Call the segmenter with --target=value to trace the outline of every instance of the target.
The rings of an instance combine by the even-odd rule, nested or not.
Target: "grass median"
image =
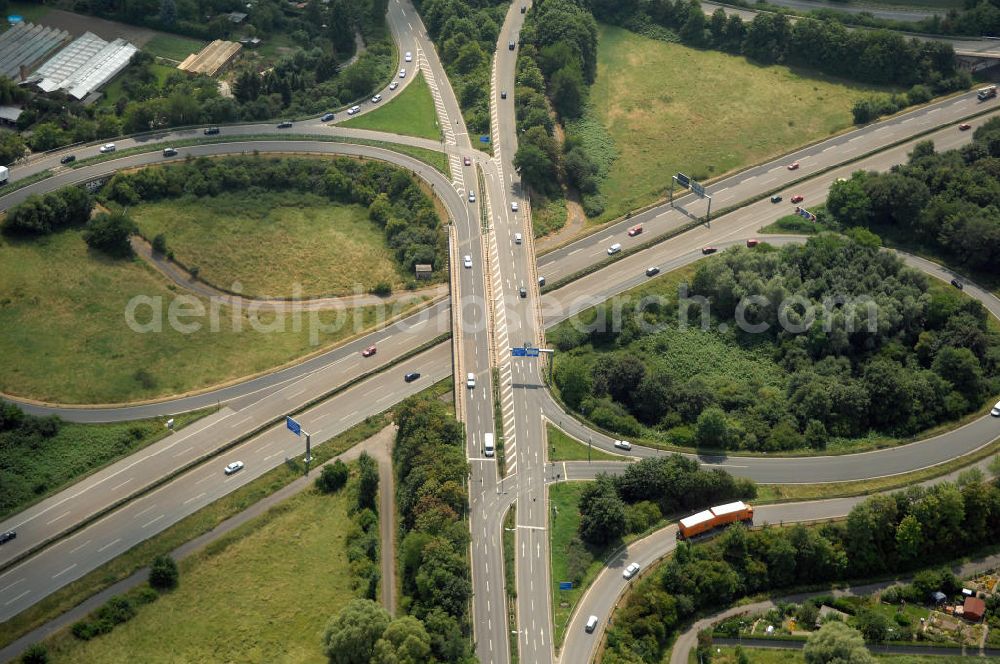
[[[415,79],[396,96],[391,98],[376,110],[342,122],[343,127],[381,131],[437,140],[441,139],[441,131],[438,125],[434,102],[429,87],[424,78],[423,74],[416,70]]]
[[[601,460],[626,461],[627,457],[611,454],[603,451],[598,448],[591,448],[567,434],[552,424],[547,424],[546,429],[549,448],[548,461]]]

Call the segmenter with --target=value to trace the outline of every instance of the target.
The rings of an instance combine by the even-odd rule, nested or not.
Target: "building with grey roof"
[[[104,85],[127,66],[132,56],[137,52],[138,48],[122,39],[107,42],[91,32],[87,32],[41,66],[28,80],[38,86],[44,93],[60,89],[77,99],[83,99]]]
[[[17,23],[7,31],[0,34],[0,75],[16,80],[23,79],[22,72],[26,74],[61,45],[69,41],[70,36],[67,31],[29,23]]]

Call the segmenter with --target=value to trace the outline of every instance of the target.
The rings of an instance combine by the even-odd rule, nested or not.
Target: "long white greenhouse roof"
[[[88,31],[39,68],[33,77],[40,89],[46,92],[62,89],[75,98],[82,99],[105,84],[127,66],[133,54],[137,52],[138,48],[122,39],[116,39],[109,43]]]

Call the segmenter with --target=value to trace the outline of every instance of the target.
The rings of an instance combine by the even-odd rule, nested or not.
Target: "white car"
[[[463,260],[465,269],[466,268],[472,268],[472,260],[471,255],[466,255]]]
[[[348,115],[353,115],[359,113],[361,109],[358,105],[352,107],[347,111]]]
[[[620,449],[628,451],[631,450],[632,446],[630,442],[623,440],[614,440],[614,447]]]
[[[468,201],[471,203],[476,201],[475,191],[471,190],[470,189],[468,196]]]
[[[382,96],[379,94],[377,94],[370,99],[371,103],[374,104],[378,103],[382,100]]]
[[[406,70],[405,68],[401,68],[399,71],[399,78],[405,78],[406,74]]]
[[[116,151],[116,145],[113,143],[107,143],[99,148],[99,153],[108,153]]]
[[[471,372],[467,374],[467,388],[471,389],[475,388],[476,381],[475,374]]]
[[[519,208],[518,209],[518,204],[516,201],[512,201],[511,205],[511,209],[513,212],[517,212]]]
[[[236,461],[231,463],[226,466],[224,471],[226,475],[230,475],[235,473],[244,468],[244,463],[241,461]]]
[[[1000,402],[998,402],[991,410],[990,414],[995,417],[1000,417]]]
[[[627,580],[630,579],[637,574],[640,569],[640,565],[637,563],[630,563],[623,572],[623,578]]]
[[[396,81],[392,81],[389,86],[389,90],[396,90],[398,87],[398,82]]]
[[[409,51],[407,51],[404,58],[405,62],[411,62],[412,60],[412,53]]]
[[[515,233],[514,238],[514,240],[515,244],[522,244],[523,239],[521,233]]]

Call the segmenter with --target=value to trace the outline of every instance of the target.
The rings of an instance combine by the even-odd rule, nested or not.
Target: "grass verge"
[[[801,650],[794,649],[742,647],[742,651],[751,664],[804,664],[805,659]],[[966,664],[971,656],[917,655],[892,655],[872,654],[878,664]],[[718,646],[718,651],[712,654],[712,664],[738,664],[739,659],[736,647],[728,646]],[[698,664],[697,652],[693,649],[689,654],[689,664]],[[977,661],[995,662],[997,658],[987,658],[983,659],[976,657]]]
[[[414,303],[364,307],[291,315],[272,310],[237,310],[188,295],[179,319],[175,310],[175,287],[142,260],[114,260],[89,251],[79,230],[67,231],[31,240],[0,239],[0,327],[6,331],[0,338],[0,391],[45,401],[67,403],[118,403],[188,392],[271,369],[332,346],[420,305]]]
[[[546,428],[549,447],[548,461],[599,460],[626,461],[626,457],[610,454],[599,449],[593,449],[567,434],[552,424],[547,422]]]
[[[519,664],[519,640],[517,632],[519,628],[516,619],[516,600],[517,596],[515,571],[516,525],[516,505],[512,505],[505,516],[502,535],[505,572],[505,586],[507,602],[508,630],[510,657],[511,664]]]
[[[428,85],[418,69],[414,80],[400,93],[375,111],[342,122],[340,126],[361,129],[382,131],[437,140],[441,140],[441,133],[437,120],[434,102]]]
[[[154,56],[180,62],[184,60],[188,55],[200,51],[204,46],[206,42],[177,35],[159,33],[145,44],[143,49]]]
[[[783,66],[762,67],[736,56],[649,39],[620,28],[601,25],[599,38],[598,75],[590,94],[596,115],[613,138],[618,155],[600,189],[607,200],[606,210],[595,222],[605,222],[662,196],[664,173],[682,172],[702,181],[784,153],[791,146],[804,145],[853,125],[851,107],[856,100],[874,89],[816,73]],[[738,95],[725,94],[725,90],[740,90]],[[719,104],[720,95],[727,97],[727,103]]]
[[[371,219],[365,206],[334,203],[321,195],[286,191],[251,191],[203,197],[184,197],[142,204],[129,208],[129,214],[138,224],[143,237],[150,239],[161,233],[166,237],[169,248],[181,265],[198,267],[198,279],[231,292],[237,282],[244,297],[326,297],[368,293],[382,282],[398,289],[403,286],[403,278],[381,228]]]
[[[94,594],[143,568],[157,555],[169,553],[181,545],[211,530],[224,521],[277,491],[301,476],[305,470],[301,455],[276,468],[156,535],[45,598],[0,626],[0,648],[7,645],[24,634],[55,618]],[[392,411],[387,409],[312,449],[314,468],[380,431],[392,421]],[[423,393],[440,396],[451,390],[451,379],[438,382]],[[309,578],[307,574],[298,578],[300,584]]]
[[[37,439],[26,439],[16,431],[0,435],[0,481],[4,488],[0,501],[0,519],[22,510],[52,495],[88,475],[171,434],[165,426],[166,417],[106,424],[61,423],[57,434],[38,443]],[[179,431],[193,422],[215,411],[214,407],[175,416],[175,431]]]

